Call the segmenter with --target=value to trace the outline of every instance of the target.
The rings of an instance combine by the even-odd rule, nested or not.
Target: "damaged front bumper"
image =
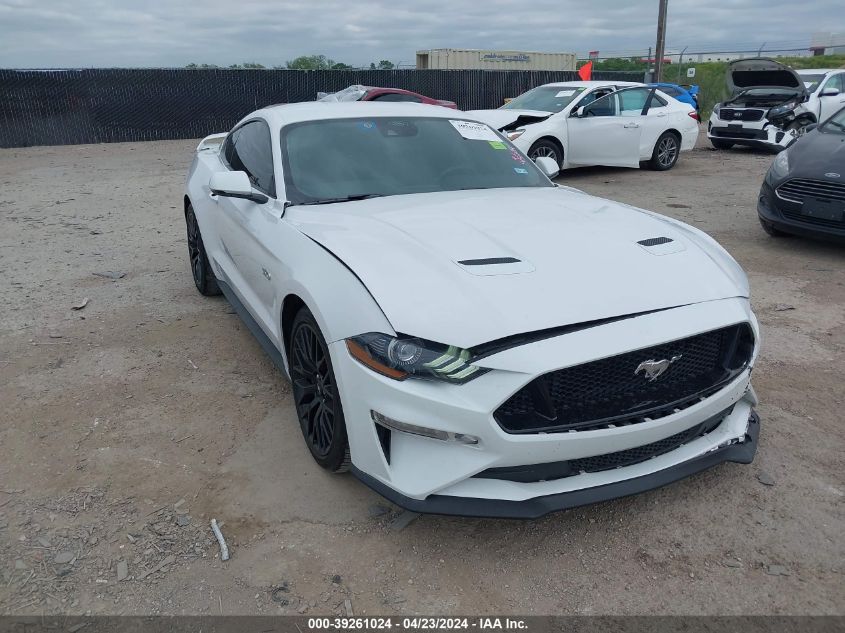
[[[720,120],[713,121],[712,117],[708,125],[708,139],[747,146],[773,150],[778,152],[790,146],[797,138],[795,131],[782,129],[776,125],[764,119],[758,122],[737,124],[727,123]]]

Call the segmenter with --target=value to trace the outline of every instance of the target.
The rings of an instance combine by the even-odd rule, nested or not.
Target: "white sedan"
[[[680,152],[690,150],[695,146],[699,131],[697,114],[692,106],[680,102],[657,89],[630,82],[579,81],[547,84],[528,91],[496,110],[479,110],[466,113],[506,133],[509,139],[531,158],[550,157],[563,169],[595,165],[629,167],[638,167],[643,163],[656,170],[669,170],[677,163]]]
[[[751,462],[760,430],[749,376],[757,351],[758,328],[744,271],[711,237],[678,221],[553,184],[556,167],[547,157],[534,163],[496,131],[456,111],[429,105],[366,103],[313,103],[272,106],[249,115],[228,132],[201,141],[188,176],[184,202],[191,267],[196,288],[204,295],[224,294],[290,381],[304,442],[319,465],[331,471],[348,471],[397,504],[420,512],[526,517],[655,488],[724,461]]]

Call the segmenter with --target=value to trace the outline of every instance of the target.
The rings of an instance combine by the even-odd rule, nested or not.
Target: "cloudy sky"
[[[584,52],[600,49],[602,56],[636,54],[654,43],[658,0],[485,0],[299,0],[0,0],[0,67],[183,66],[191,62],[224,65],[252,61],[275,66],[302,54],[322,54],[355,66],[384,59],[413,65],[417,49],[441,47]],[[670,0],[667,48],[701,51],[758,47],[765,42],[771,47],[792,48],[806,47],[813,32],[844,26],[842,0],[725,0],[707,3],[700,0]]]

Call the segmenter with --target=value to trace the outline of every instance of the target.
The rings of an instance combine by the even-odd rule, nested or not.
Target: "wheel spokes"
[[[328,355],[315,330],[308,325],[301,325],[294,334],[292,345],[291,372],[294,398],[304,435],[314,452],[321,456],[328,454],[332,447],[334,426],[335,387],[328,360]]]

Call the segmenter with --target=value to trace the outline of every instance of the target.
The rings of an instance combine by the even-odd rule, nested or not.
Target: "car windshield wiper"
[[[364,193],[362,194],[356,194],[340,197],[321,199],[299,203],[301,205],[316,205],[337,203],[344,202],[361,200],[386,196],[388,194],[374,193]]]
[[[844,131],[845,131],[845,125],[842,124],[831,120],[832,121],[828,121],[825,125],[832,125],[837,127]]]

